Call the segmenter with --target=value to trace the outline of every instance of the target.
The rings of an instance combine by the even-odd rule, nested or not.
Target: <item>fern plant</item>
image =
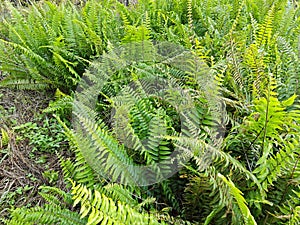
[[[66,136],[74,153],[74,158],[59,157],[68,187],[72,186],[72,201],[70,194],[40,194],[50,203],[30,209],[16,209],[7,224],[59,223],[70,224],[72,220],[79,224],[139,223],[203,224],[297,224],[299,220],[299,67],[299,8],[289,1],[271,0],[206,0],[202,1],[190,0],[179,1],[141,0],[136,4],[128,7],[116,1],[96,1],[90,0],[79,6],[64,2],[57,5],[53,3],[40,3],[21,9],[8,4],[10,14],[1,21],[0,64],[6,76],[1,85],[34,88],[59,88],[56,103],[52,102],[46,112],[54,112],[62,117],[73,109],[73,128],[64,126]],[[154,47],[156,42],[168,41],[176,44],[163,44],[169,51],[158,51]],[[204,89],[216,92],[217,104],[211,102],[204,93]],[[73,96],[67,96],[84,73],[86,83],[82,82]],[[226,108],[229,114],[218,120],[216,109]],[[181,169],[171,177],[163,181],[160,175],[170,175],[173,168],[178,169],[180,164]],[[146,173],[138,173],[139,167],[154,167]],[[147,184],[148,180],[161,182],[143,187],[135,184]],[[218,144],[218,136],[226,135],[224,142]],[[181,158],[172,157],[175,150],[179,150]],[[193,57],[183,53],[190,48]],[[209,81],[215,84],[213,88],[208,86]],[[133,42],[139,42],[134,48]]]
[[[103,5],[95,1],[91,1],[82,8],[78,8],[72,3],[64,1],[58,5],[50,2],[34,3],[26,8],[21,9],[9,3],[5,4],[11,16],[2,22],[1,26],[7,36],[1,37],[0,56],[1,70],[9,72],[11,74],[1,82],[1,86],[5,86],[31,89],[58,88],[68,93],[75,87],[90,59],[94,56],[100,55],[106,47],[108,38],[112,41],[115,34],[113,27],[113,23],[118,24],[115,16],[105,9]],[[108,28],[106,25],[106,20],[110,20],[112,25]],[[109,8],[109,1],[105,7]],[[12,57],[5,57],[9,55]]]
[[[15,209],[11,214],[11,220],[2,220],[7,224],[14,224],[12,225],[23,224],[29,225],[38,224],[75,224],[81,225],[86,224],[86,220],[81,218],[79,214],[71,209],[72,200],[70,194],[65,192],[58,188],[49,187],[45,186],[46,187],[40,187],[41,191],[40,194],[48,203],[42,206],[37,206],[30,208],[23,207]]]
[[[154,218],[156,217],[146,214],[142,214],[123,204],[121,202],[115,203],[109,198],[97,191],[92,192],[84,186],[73,183],[72,192],[73,197],[74,201],[74,206],[81,202],[81,206],[80,213],[82,218],[88,216],[88,220],[87,224],[100,224],[98,223],[106,224],[110,223],[123,224],[131,224],[135,223],[142,224],[163,224],[165,223],[160,223]]]
[[[298,136],[299,110],[287,110],[293,104],[296,97],[295,95],[284,101],[280,102],[277,98],[277,94],[275,91],[276,85],[273,78],[271,79],[268,90],[265,97],[259,99],[254,102],[256,110],[249,116],[239,128],[239,133],[234,137],[229,137],[228,147],[230,148],[231,144],[236,147],[236,143],[240,143],[244,153],[242,157],[245,164],[257,177],[264,190],[267,192],[267,198],[270,204],[279,204],[288,195],[281,196],[276,194],[277,192],[272,186],[276,183],[281,183],[280,187],[276,185],[281,192],[280,193],[289,191],[288,179],[294,179],[295,174],[291,175],[291,171],[293,171],[298,167],[297,158],[297,150],[299,143]],[[260,214],[262,209],[261,205],[254,201],[253,204],[260,209]],[[257,194],[249,192],[249,197],[253,198]],[[299,184],[295,184],[295,189]],[[267,204],[265,207],[268,208]]]

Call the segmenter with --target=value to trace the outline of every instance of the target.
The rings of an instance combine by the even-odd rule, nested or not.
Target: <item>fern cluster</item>
[[[57,114],[57,118],[64,128],[70,147],[74,154],[73,158],[59,157],[68,191],[64,192],[54,187],[43,187],[41,194],[48,203],[41,206],[13,210],[10,219],[4,221],[9,224],[298,224],[300,220],[299,207],[300,146],[299,69],[299,9],[295,2],[276,0],[182,0],[141,0],[136,4],[126,6],[116,1],[105,0],[99,1],[90,0],[78,5],[63,1],[59,4],[43,2],[21,9],[7,3],[9,13],[1,22],[0,69],[7,73],[0,85],[30,88],[57,88],[56,98],[45,111]],[[72,127],[68,127],[59,117],[70,117],[72,112]]]
[[[66,92],[70,92],[76,85],[89,61],[93,57],[101,54],[106,48],[108,39],[113,40],[116,34],[113,23],[117,26],[117,17],[105,9],[110,7],[109,1],[105,5],[95,2],[90,2],[80,9],[71,2],[64,1],[58,5],[51,2],[47,2],[35,3],[27,8],[22,8],[7,2],[5,3],[8,14],[1,23],[1,30],[3,30],[5,36],[1,36],[0,53],[1,57],[0,60],[1,70],[11,73],[1,82],[1,86],[31,89],[59,88]],[[107,26],[108,19],[111,25]]]

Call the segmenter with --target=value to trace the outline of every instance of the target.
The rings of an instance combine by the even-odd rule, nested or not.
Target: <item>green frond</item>
[[[171,207],[175,210],[180,211],[180,204],[174,192],[171,187],[171,183],[167,180],[162,182],[161,181],[160,185],[162,189],[162,194],[164,195],[168,202],[170,202]]]
[[[252,32],[251,33],[252,41],[258,40],[257,39],[257,33],[259,29],[259,25],[257,21],[253,16],[252,13],[249,14],[251,23],[251,28]]]
[[[289,200],[285,202],[283,206],[281,207],[280,208],[280,212],[276,213],[274,216],[278,221],[282,221],[281,223],[286,225],[291,224],[299,224],[300,222],[300,203],[299,198],[300,200],[300,195],[299,190],[297,191],[293,191],[293,192],[290,196]]]
[[[214,199],[218,194],[218,190],[214,190],[207,175],[201,172],[200,174],[192,176],[190,175],[189,181],[185,187],[183,196],[184,198],[183,206],[184,210],[183,214],[184,214],[186,218],[191,218],[191,221],[198,221],[205,220],[202,218],[208,217],[205,219],[207,225],[209,223],[208,221],[214,217],[213,215],[209,216],[212,212],[216,210],[217,206],[214,206]]]
[[[78,145],[78,148],[90,166],[99,173],[109,177],[114,181],[120,180],[122,182],[133,182],[137,179],[136,177],[137,175],[134,171],[132,167],[134,165],[132,159],[129,158],[125,150],[124,146],[119,145],[116,139],[104,129],[94,123],[94,121],[89,118],[86,118],[81,115],[77,114],[76,116],[81,124],[80,125],[87,133],[87,137],[82,133],[77,132],[74,135]]]
[[[57,89],[54,96],[55,98],[55,100],[50,102],[47,108],[42,111],[45,113],[54,113],[57,115],[62,115],[67,116],[65,115],[70,115],[71,113],[73,98],[70,96],[65,94],[58,89]]]
[[[101,192],[105,194],[106,196],[111,198],[115,201],[120,201],[124,203],[133,207],[134,207],[139,204],[138,203],[137,200],[132,197],[133,193],[136,188],[129,187],[114,183],[110,183],[106,185],[101,189]]]
[[[293,155],[292,148],[287,147],[291,144],[292,146],[297,145],[296,139],[288,139],[284,140],[282,136],[278,136],[278,130],[284,131],[288,125],[291,132],[299,132],[294,127],[294,123],[299,120],[299,111],[286,111],[286,108],[292,105],[295,99],[295,95],[283,102],[279,102],[279,101],[276,97],[276,93],[274,93],[270,90],[271,93],[267,99],[263,98],[255,102],[256,106],[257,105],[255,115],[259,115],[259,118],[253,118],[254,114],[251,115],[249,122],[249,124],[252,130],[251,132],[255,132],[260,136],[257,132],[260,131],[261,135],[257,140],[257,142],[261,140],[262,148],[262,155],[257,162],[257,167],[254,173],[260,173],[259,180],[265,180],[262,186],[266,189],[267,185],[266,181],[271,184],[277,177],[281,175],[281,169],[285,167],[285,162],[288,158],[288,157]],[[268,141],[273,139],[276,140],[277,148],[279,148],[278,153],[274,152],[274,147]],[[272,155],[274,155],[277,160],[273,159]],[[272,163],[273,160],[276,161],[276,164]],[[285,118],[291,118],[288,120]],[[267,162],[269,158],[270,162]],[[267,167],[271,166],[271,168]]]
[[[65,159],[59,155],[58,155],[60,162],[65,178],[70,178],[74,180],[79,183],[83,183],[87,185],[89,187],[94,185],[97,179],[97,176],[87,162],[82,153],[80,150],[80,146],[79,142],[82,140],[76,138],[78,137],[70,129],[58,118],[60,117],[56,117],[59,122],[63,127],[64,128],[64,132],[70,143],[71,149],[73,149],[75,153],[75,160]]]
[[[127,25],[125,29],[126,34],[122,40],[122,43],[126,43],[139,42],[145,41],[150,39],[150,32],[146,26],[144,25],[138,26],[138,27],[130,25]]]
[[[273,28],[272,23],[273,25],[274,15],[274,10],[275,6],[273,4],[270,10],[269,10],[267,15],[266,16],[263,24],[261,24],[260,28],[258,31],[256,42],[257,45],[259,46],[263,46],[269,44],[271,41],[272,34]]]
[[[80,213],[82,218],[87,217],[88,219],[87,225],[103,223],[102,224],[112,223],[123,224],[146,224],[164,224],[157,221],[153,215],[149,214],[141,213],[136,211],[127,205],[120,202],[115,203],[111,198],[109,198],[97,191],[93,191],[82,185],[78,185],[74,182],[72,182],[72,193],[74,201],[74,206],[80,204],[81,206]]]
[[[131,25],[133,25],[134,17],[133,19],[134,15],[133,13],[131,14],[128,8],[128,6],[127,8],[124,4],[118,3],[117,4],[117,9],[118,13],[120,13],[121,18],[124,25],[125,29]]]
[[[244,46],[242,46],[242,40],[245,41],[243,37],[241,37],[239,33],[236,32],[237,27],[240,22],[242,18],[241,14],[245,4],[245,1],[242,1],[239,8],[234,21],[228,35],[228,51],[227,56],[226,56],[228,61],[227,65],[228,67],[227,71],[227,76],[230,80],[232,86],[233,86],[235,93],[241,92],[242,89],[244,89],[243,70],[241,63],[242,61],[242,57],[240,53],[241,52],[243,51]]]
[[[145,144],[145,148],[151,158],[147,159],[148,164],[149,163],[154,162],[159,162],[164,160],[168,160],[171,153],[171,150],[166,146],[170,143],[163,141],[162,135],[163,137],[165,135],[167,131],[166,122],[163,117],[164,116],[162,110],[157,110],[157,113],[151,120],[148,133],[148,137],[149,137],[146,143]]]
[[[239,207],[243,217],[244,223],[245,224],[253,225],[257,224],[254,218],[246,204],[246,201],[242,195],[242,193],[234,184],[230,179],[228,179],[221,174],[219,172],[218,176],[222,181],[228,185],[231,194],[232,194],[236,201]]]
[[[40,186],[39,189],[39,195],[40,195],[51,205],[53,205],[62,206],[62,202],[66,205],[71,205],[72,203],[72,198],[70,194],[60,189],[61,188],[46,186]]]
[[[264,86],[265,84],[266,86],[266,74],[265,76],[266,63],[265,65],[263,54],[259,52],[259,47],[255,44],[251,44],[247,49],[244,57],[246,65],[250,69],[252,73],[250,79],[248,78],[250,82],[249,83],[253,85],[250,90],[252,90],[253,94],[252,95],[254,99],[257,95],[261,95],[262,90]]]
[[[10,225],[13,224],[21,224],[19,223],[31,225],[38,224],[44,225],[48,224],[50,225],[54,224],[75,225],[84,225],[86,224],[86,220],[81,218],[79,214],[75,212],[73,212],[65,208],[62,208],[58,206],[54,205],[49,205],[47,204],[42,207],[37,206],[29,209],[25,208],[21,208],[15,209],[12,213],[12,219],[6,223]]]

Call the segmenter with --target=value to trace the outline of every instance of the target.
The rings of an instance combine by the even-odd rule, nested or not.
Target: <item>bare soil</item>
[[[13,127],[32,121],[37,115],[41,113],[43,109],[47,107],[53,93],[44,93],[33,91],[18,90],[4,89],[0,89],[0,129],[2,128],[8,133],[9,141],[8,145],[0,147],[0,217],[7,217],[11,207],[33,206],[42,204],[43,200],[38,194],[38,187],[41,185],[48,185],[47,181],[42,175],[43,171],[45,171],[45,164],[39,164],[33,159],[28,156],[32,149],[26,140],[21,141],[17,139],[17,134],[14,132]],[[60,171],[57,156],[54,154],[46,156],[48,159],[46,163],[48,168],[56,171]],[[64,185],[61,171],[60,173],[60,177],[56,185],[63,189]],[[25,186],[30,187],[30,190],[23,190]],[[24,191],[22,193],[18,192],[18,188]]]

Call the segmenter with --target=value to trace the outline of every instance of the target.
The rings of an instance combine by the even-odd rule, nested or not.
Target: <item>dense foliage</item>
[[[141,0],[128,6],[114,0],[90,0],[76,2],[68,1],[55,2],[41,1],[23,6],[6,2],[1,6],[0,35],[0,70],[3,78],[0,83],[0,87],[55,91],[55,98],[44,111],[45,115],[55,114],[49,125],[25,124],[15,128],[36,147],[35,151],[57,153],[64,176],[66,191],[54,186],[40,186],[40,194],[47,203],[34,206],[11,209],[10,218],[1,219],[6,224],[219,224],[300,224],[300,132],[299,83],[300,31],[299,8],[296,1],[277,0]],[[182,150],[191,159],[184,162],[180,170],[167,179],[147,186],[131,185],[137,179],[142,182],[143,176],[136,173],[133,166],[161,164],[155,171],[168,170],[170,165],[164,164],[176,149]],[[184,121],[172,103],[177,102],[183,92],[173,90],[166,93],[164,99],[147,84],[154,81],[162,86],[174,85],[189,94],[193,102],[193,109],[187,104],[183,105],[187,110]],[[225,112],[221,120],[217,119],[213,105],[205,94],[209,87],[200,87],[199,78],[213,84],[214,97]],[[160,62],[155,61],[146,53],[158,51],[155,47],[157,43],[172,43]],[[132,56],[123,54],[122,49],[139,48],[141,43],[145,54],[133,63],[123,63]],[[102,87],[77,94],[85,84],[81,82],[82,76],[90,84],[96,79]],[[60,143],[66,140],[73,154],[73,158],[65,158]],[[0,148],[7,146],[8,138],[5,129],[1,128]],[[97,99],[95,110],[76,100]],[[181,65],[173,56],[187,51],[192,54],[183,55],[186,63]],[[121,127],[123,138],[130,146],[123,144],[113,126]],[[71,123],[71,112],[83,131]],[[224,136],[218,146],[213,145],[217,135]],[[194,74],[192,68],[197,68],[199,62],[204,69]],[[114,63],[109,70],[104,66],[107,59]],[[127,118],[117,112],[129,109]],[[112,110],[116,109],[114,122],[109,116]],[[63,127],[64,137],[57,131]],[[54,139],[46,132],[48,128]]]

